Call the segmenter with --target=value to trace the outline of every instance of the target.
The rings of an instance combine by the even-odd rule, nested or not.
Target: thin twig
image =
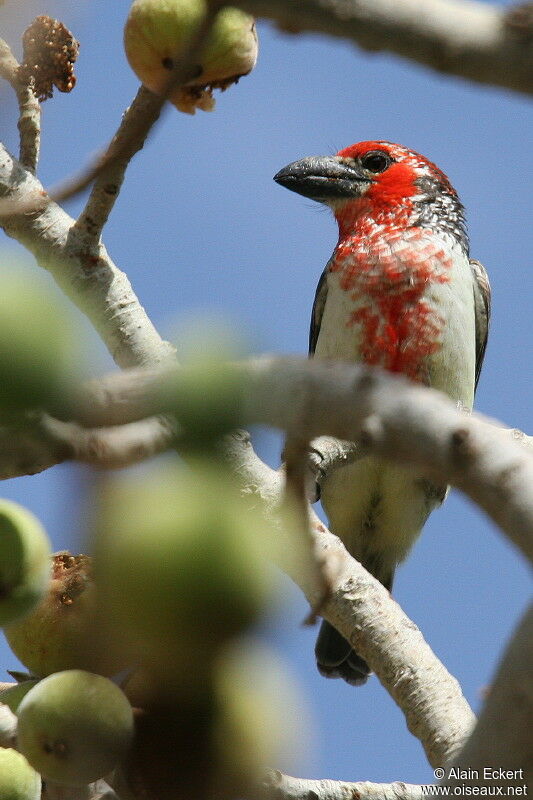
[[[46,194],[41,184],[32,173],[22,167],[0,143],[0,194],[14,199],[15,204],[31,199],[35,207],[40,198],[42,208],[30,214],[11,214],[0,221],[7,235],[17,240],[34,255],[39,265],[47,269],[62,289],[91,321],[117,364],[122,367],[163,363],[173,359],[175,350],[169,343],[162,340],[135,294],[127,277],[113,262],[102,243],[88,249],[74,228],[74,220],[57,204],[46,201]]]
[[[31,85],[18,82],[17,96],[19,104],[19,115],[18,128],[20,136],[20,163],[33,173],[37,170],[40,152],[41,130],[41,106]]]
[[[108,184],[120,188],[127,165],[135,153],[141,148],[149,133],[159,118],[164,105],[176,86],[187,82],[194,73],[194,64],[206,41],[217,13],[223,4],[217,0],[211,0],[202,22],[179,57],[174,60],[174,67],[169,73],[169,78],[161,94],[156,95],[145,89],[138,93],[135,113],[128,116],[128,123],[125,131],[123,122],[119,128],[117,134],[102,154],[90,165],[78,174],[68,178],[39,197],[24,196],[0,198],[0,216],[4,217],[13,214],[29,213],[42,207],[44,196],[57,204],[77,195],[98,179],[98,185],[95,189],[94,198],[90,197],[79,225],[78,237],[82,229],[87,243],[96,242],[118,195],[105,190]],[[95,216],[94,224],[91,223],[93,211]],[[2,54],[0,50],[0,76]]]
[[[143,146],[150,129],[147,124],[150,119],[154,124],[162,105],[161,98],[155,95],[143,86],[141,86],[131,106],[126,110],[119,128],[106,154],[107,162],[97,177],[85,207],[75,224],[75,228],[87,242],[97,241],[116,201],[125,176],[126,169],[131,159]]]
[[[30,84],[22,80],[18,62],[6,42],[0,39],[0,76],[9,82],[16,94],[19,106],[19,115],[18,126],[20,137],[20,164],[35,174],[38,162],[40,149],[40,125],[41,111],[40,104]]]

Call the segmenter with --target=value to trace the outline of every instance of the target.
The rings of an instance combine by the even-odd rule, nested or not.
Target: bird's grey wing
[[[327,278],[329,270],[329,261],[319,280],[316,291],[312,311],[309,338],[309,355],[314,354],[318,338],[328,290],[327,285]]]
[[[477,387],[485,353],[488,335],[491,309],[491,288],[486,270],[480,262],[474,259],[470,259],[470,264],[474,280],[475,323],[476,353],[475,387]]]

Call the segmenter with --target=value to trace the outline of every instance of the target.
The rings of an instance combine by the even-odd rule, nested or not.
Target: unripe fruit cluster
[[[4,628],[10,645],[36,679],[0,690],[0,698],[18,717],[18,746],[26,761],[10,756],[21,768],[21,792],[36,771],[46,780],[76,787],[97,780],[114,769],[128,796],[140,787],[147,798],[183,800],[198,790],[205,799],[243,796],[252,778],[270,759],[280,736],[271,712],[283,691],[269,694],[258,689],[268,670],[268,656],[250,659],[254,644],[240,645],[239,638],[256,620],[273,590],[263,544],[269,532],[262,513],[245,502],[232,478],[202,437],[199,451],[190,455],[188,469],[174,465],[159,467],[141,481],[109,481],[107,490],[100,492],[94,575],[92,558],[61,552],[50,558],[46,549],[39,550],[41,569],[49,585],[38,604]],[[26,510],[6,505],[3,515],[17,533],[22,567],[34,562],[26,557],[30,543],[47,541],[38,523]],[[111,673],[134,664],[142,665],[125,681],[124,692],[97,671]],[[211,426],[215,441],[230,422],[224,416]],[[12,800],[35,800],[23,793]],[[135,726],[132,705],[139,708]],[[162,747],[162,736],[172,750]],[[222,396],[233,398],[233,389]]]

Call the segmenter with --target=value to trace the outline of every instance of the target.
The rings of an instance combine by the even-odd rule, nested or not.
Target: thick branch
[[[386,689],[403,711],[409,730],[421,741],[431,765],[440,766],[455,756],[469,735],[475,719],[458,683],[432,652],[419,630],[379,582],[350,556],[338,538],[332,535],[313,513],[312,519],[316,548],[321,555],[330,580],[330,593],[320,609],[321,615],[336,627],[368,662]],[[246,494],[256,495],[274,520],[283,490],[283,476],[265,465],[255,454],[248,437],[243,433],[230,437],[227,446],[227,457]],[[273,557],[301,588],[312,608],[323,600],[323,585],[315,570],[310,570],[304,560],[294,557],[294,539],[282,526],[273,532]]]
[[[365,49],[374,51],[385,50],[423,64],[439,71],[459,76],[481,83],[499,86],[529,94],[533,93],[533,41],[531,27],[526,24],[522,27],[517,16],[499,6],[469,0],[360,0],[238,0],[237,4],[256,16],[271,18],[283,29],[292,32],[321,32],[334,36],[352,40]]]
[[[42,185],[29,171],[25,169],[0,144],[0,195],[23,203],[40,202],[40,209],[30,213],[6,215],[1,222],[5,232],[32,252],[40,266],[48,270],[62,289],[90,319],[117,364],[122,367],[166,362],[174,353],[172,346],[161,339],[139,302],[126,275],[117,268],[101,243],[89,249],[74,228],[74,220],[56,204],[48,199]]]
[[[260,794],[261,800],[318,800],[349,800],[357,798],[357,800],[421,800],[425,797],[421,786],[399,782],[388,784],[381,784],[364,781],[356,782],[346,782],[342,781],[301,779],[288,776],[276,771],[271,771],[266,777],[261,787]]]
[[[375,369],[339,363],[265,357],[236,367],[238,384],[242,387],[242,420],[246,425],[259,423],[274,426],[306,441],[325,435],[360,444],[367,451],[403,463],[416,465],[437,481],[450,483],[463,491],[485,510],[529,560],[533,561],[533,458],[529,440],[521,434],[502,429],[486,420],[460,412],[450,400],[440,393]],[[111,376],[84,389],[72,405],[77,421],[92,427],[129,421],[171,411],[187,404],[187,381],[179,379],[183,372],[168,369],[165,373],[135,371]]]

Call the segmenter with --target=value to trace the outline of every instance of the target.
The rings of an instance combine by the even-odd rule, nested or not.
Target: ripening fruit
[[[253,622],[265,603],[271,587],[271,577],[261,545],[267,523],[259,512],[249,508],[224,470],[202,462],[190,470],[168,467],[156,471],[141,481],[115,483],[103,497],[95,562],[98,593],[103,618],[115,628],[111,639],[127,648],[151,670],[165,674],[178,683],[201,682],[220,644]]]
[[[34,768],[46,779],[62,784],[76,786],[95,781],[110,772],[128,751],[133,737],[133,714],[130,704],[121,690],[107,678],[79,670],[70,670],[49,675],[30,690],[18,708],[18,747]]]
[[[50,545],[49,540],[38,519],[29,511],[15,502],[3,499],[0,502],[0,627],[22,617],[30,611],[43,597],[49,579],[50,569],[49,563]]]
[[[0,748],[0,800],[41,800],[41,779],[22,754],[12,749]]]
[[[134,0],[125,25],[124,38],[125,51],[131,67],[145,86],[155,93],[162,92],[169,78],[176,59],[180,56],[205,14],[207,5],[206,0]],[[202,52],[195,76],[184,86],[175,89],[169,99],[181,111],[193,113],[197,107],[207,111],[214,107],[212,88],[224,89],[252,70],[257,60],[257,36],[253,18],[236,8],[226,7],[218,13],[205,48]]]
[[[43,677],[59,671],[71,669],[84,669],[107,675],[111,675],[128,665],[117,653],[112,654],[101,646],[97,629],[95,589],[93,579],[91,558],[85,555],[72,556],[69,552],[63,551],[52,556],[51,579],[46,593],[35,609],[21,620],[5,627],[5,636],[13,652],[34,676]]]

